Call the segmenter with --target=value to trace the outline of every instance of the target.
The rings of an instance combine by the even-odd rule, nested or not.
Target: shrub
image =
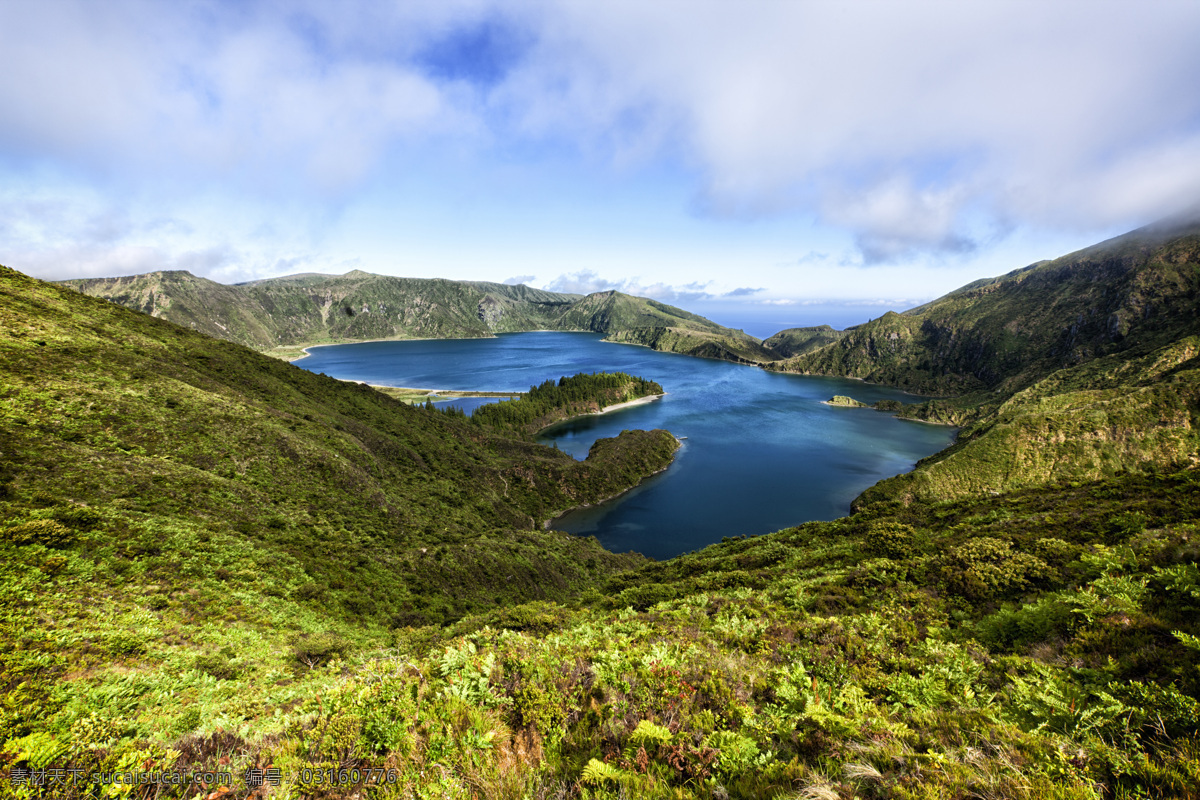
[[[53,518],[65,526],[78,531],[89,531],[99,525],[103,518],[99,513],[92,509],[80,506],[75,506],[55,512]]]
[[[992,648],[999,649],[1014,649],[1070,634],[1075,624],[1075,617],[1070,606],[1065,604],[1054,596],[1040,598],[1037,603],[1014,609],[1004,609],[980,621],[974,630],[980,641]]]
[[[566,617],[555,604],[543,601],[535,601],[514,607],[502,609],[495,614],[496,626],[516,631],[525,631],[542,635],[561,628]]]
[[[892,521],[879,521],[871,524],[866,533],[864,550],[871,555],[891,559],[905,559],[914,554],[916,547],[916,531],[912,526]]]
[[[6,541],[20,546],[34,544],[38,544],[48,547],[57,548],[66,547],[74,541],[75,534],[60,522],[52,519],[38,519],[22,523],[0,531],[0,536]]]
[[[240,675],[241,671],[224,652],[210,655],[198,655],[195,660],[195,669],[220,680],[234,680]]]
[[[671,742],[672,734],[669,729],[646,720],[641,720],[630,736],[630,743],[636,746],[653,747]]]
[[[164,594],[158,593],[147,597],[144,602],[145,606],[152,610],[162,610],[167,608],[170,604],[168,596]]]
[[[679,587],[669,584],[654,583],[640,586],[631,587],[622,591],[610,600],[611,607],[616,608],[632,607],[640,611],[644,611],[659,603],[677,598],[680,592]]]
[[[849,581],[853,586],[862,587],[889,585],[894,584],[907,578],[909,568],[905,564],[886,558],[878,558],[865,561],[858,565],[849,576]]]
[[[293,646],[293,654],[296,660],[306,667],[313,668],[343,656],[349,651],[351,646],[350,642],[340,635],[333,632],[324,632],[304,637]]]
[[[1033,544],[1033,553],[1048,564],[1058,567],[1063,566],[1077,558],[1082,551],[1081,547],[1058,538],[1042,538]]]
[[[298,587],[295,591],[295,598],[299,600],[316,600],[322,597],[328,588],[323,584],[315,582],[311,582]]]
[[[1124,541],[1144,531],[1148,521],[1146,516],[1139,512],[1125,512],[1112,516],[1107,522],[1107,541],[1111,544],[1116,544]]]
[[[144,638],[138,631],[124,630],[109,634],[106,638],[106,647],[113,656],[133,656],[145,653],[146,645]]]
[[[969,541],[955,549],[948,558],[948,569],[947,582],[952,589],[965,596],[977,599],[985,599],[997,597],[1023,589],[1033,582],[1050,577],[1054,573],[1045,562],[1035,556],[1013,551],[1008,542],[988,537],[980,537]]]

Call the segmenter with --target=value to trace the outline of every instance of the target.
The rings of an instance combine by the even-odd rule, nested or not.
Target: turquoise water
[[[850,380],[774,374],[756,368],[605,342],[596,334],[544,332],[503,335],[492,339],[375,342],[314,348],[296,365],[339,378],[383,385],[456,390],[524,391],[542,381],[580,372],[621,371],[659,382],[669,394],[659,401],[571,421],[546,431],[540,439],[582,459],[597,438],[617,435],[622,430],[664,428],[685,440],[671,468],[615,500],[559,518],[552,527],[582,535],[595,535],[609,550],[634,550],[656,558],[666,558],[706,546],[727,536],[762,534],[811,520],[828,520],[847,514],[852,499],[876,481],[910,470],[916,461],[951,444],[953,429],[899,420],[874,410],[834,408],[820,402],[840,393],[867,403],[889,398],[911,403],[918,398],[893,389]]]

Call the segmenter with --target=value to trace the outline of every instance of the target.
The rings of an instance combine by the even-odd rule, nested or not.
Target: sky
[[[41,278],[104,277],[178,268],[225,283],[303,272],[383,274],[518,283],[571,293],[615,289],[663,300],[752,332],[790,324],[850,324],[924,302],[964,284],[1070,252],[1193,206],[1200,196],[1200,3],[1169,0],[971,0],[745,0],[414,0],[410,2],[7,0],[0,7],[0,263]]]

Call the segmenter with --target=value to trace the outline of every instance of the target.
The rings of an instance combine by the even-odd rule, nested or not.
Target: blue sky
[[[444,0],[437,2],[48,2],[0,2],[0,262],[47,280],[182,268],[225,283],[304,271],[366,271],[408,276],[520,282],[569,292],[615,288],[650,296],[733,323],[845,324],[926,301],[962,284],[1060,255],[1196,204],[1200,197],[1200,4],[1191,1],[823,2]]]

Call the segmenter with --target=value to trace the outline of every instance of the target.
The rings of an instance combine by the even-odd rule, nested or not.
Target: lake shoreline
[[[558,331],[547,329],[537,329],[526,331],[508,331],[488,336],[470,337],[399,337],[364,339],[350,339],[309,344],[287,345],[280,345],[260,353],[293,363],[303,360],[311,355],[310,350],[314,348],[367,343],[425,341],[468,341],[490,339],[495,339],[502,335],[532,333],[595,333],[591,331],[579,330]],[[288,351],[299,349],[301,354],[291,357],[283,353],[277,353],[273,351]]]
[[[557,521],[568,515],[580,510],[599,506],[617,499],[640,487],[647,481],[656,476],[666,472],[674,463],[676,457],[684,445],[683,440],[676,436],[675,440],[677,445],[672,455],[671,462],[662,468],[642,477],[636,484],[612,495],[595,501],[574,506],[556,514],[543,522],[541,526],[542,530],[553,530],[552,525]],[[572,533],[568,531],[560,531],[574,537],[586,538],[592,534],[584,535]],[[650,556],[644,556],[653,560],[657,560]]]
[[[619,395],[578,405],[530,437],[583,462],[596,439],[616,437],[623,428],[664,429],[687,440],[668,473],[596,508],[551,508],[526,523],[564,529],[576,535],[596,535],[613,551],[635,550],[659,559],[700,548],[734,532],[757,535],[806,521],[844,516],[856,496],[877,482],[910,471],[915,463],[953,444],[953,426],[900,426],[891,415],[828,412],[819,404],[833,395],[850,395],[868,404],[891,399],[906,403],[914,400],[901,390],[833,377],[800,376],[784,378],[721,359],[671,357],[680,355],[643,346],[609,348],[601,335],[553,332],[532,336],[500,336],[490,340],[428,341],[415,344],[315,350],[302,368],[361,380],[372,385],[402,384],[409,388],[455,387],[458,396],[485,395],[468,389],[539,385],[550,377],[595,371],[642,375],[670,389],[670,402],[659,403],[661,390],[630,400]],[[415,399],[420,404],[453,396],[428,397],[428,390]],[[463,407],[490,401],[462,400]],[[589,499],[616,492],[616,486]]]
[[[538,436],[558,426],[571,421],[591,416],[597,416],[630,407],[647,404],[661,399],[669,393],[665,393],[644,396],[636,399],[604,407],[597,411],[576,414],[554,422],[536,431],[534,435]]]

